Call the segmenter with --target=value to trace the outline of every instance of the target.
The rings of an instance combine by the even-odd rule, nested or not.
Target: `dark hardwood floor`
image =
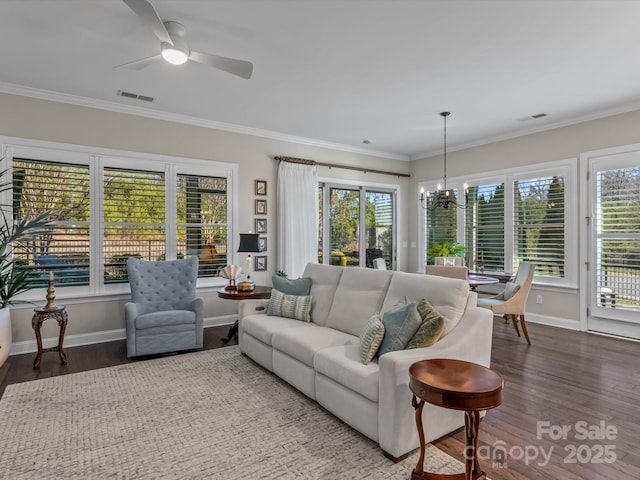
[[[496,317],[494,325],[492,366],[505,380],[503,405],[488,412],[481,424],[479,443],[482,467],[493,480],[514,479],[611,480],[640,479],[640,455],[637,450],[640,427],[640,343],[533,324],[528,325],[532,346],[528,347],[523,339],[518,339],[511,325],[504,325],[503,320]],[[137,361],[127,359],[124,340],[67,349],[68,365],[61,366],[56,353],[44,354],[39,372],[32,369],[33,354],[11,356],[0,371],[0,394],[10,384]],[[462,460],[465,433],[460,430],[435,442],[435,446]],[[214,349],[225,345],[221,340],[227,333],[228,327],[205,328],[204,349]],[[554,435],[564,426],[567,435]],[[581,439],[584,432],[595,438]]]

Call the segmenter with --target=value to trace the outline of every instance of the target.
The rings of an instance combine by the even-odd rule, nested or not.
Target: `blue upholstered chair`
[[[184,259],[169,261],[144,261],[132,257],[127,260],[128,277],[133,301],[125,304],[125,309],[127,356],[130,357],[202,348],[203,344],[203,298],[196,298],[196,287],[198,267],[198,257],[189,256]]]

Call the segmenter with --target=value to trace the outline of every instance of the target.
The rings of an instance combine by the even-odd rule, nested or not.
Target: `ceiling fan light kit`
[[[174,65],[181,65],[191,60],[246,79],[252,78],[253,66],[251,62],[201,52],[191,51],[183,37],[186,31],[185,27],[179,23],[171,21],[163,22],[152,4],[147,0],[122,0],[156,36],[160,42],[160,54],[126,63],[117,67],[121,67],[139,70],[154,62],[161,57],[167,62]]]

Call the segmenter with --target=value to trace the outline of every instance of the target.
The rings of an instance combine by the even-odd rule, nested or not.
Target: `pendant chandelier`
[[[468,205],[468,188],[466,182],[463,187],[464,191],[464,203],[457,202],[453,191],[447,188],[447,132],[446,121],[451,112],[442,112],[439,114],[443,117],[444,123],[444,168],[443,185],[438,184],[436,193],[432,199],[430,192],[424,192],[424,189],[421,189],[420,198],[421,205],[423,209],[434,210],[439,207],[447,209],[451,206],[463,209],[466,209]]]

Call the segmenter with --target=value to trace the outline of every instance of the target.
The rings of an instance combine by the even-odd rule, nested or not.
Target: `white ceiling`
[[[159,42],[122,0],[0,0],[0,91],[55,98],[51,91],[71,101],[134,112],[136,107],[152,110],[154,116],[180,115],[184,121],[302,141],[407,159],[442,151],[442,110],[452,111],[448,121],[448,146],[450,150],[640,108],[640,1],[521,0],[517,1],[449,0],[151,0],[163,20],[180,21],[187,29],[185,38],[192,49],[253,61],[253,78],[245,80],[191,61],[177,68],[161,61],[140,71],[112,68],[127,62],[159,53]],[[157,98],[152,105],[116,96],[119,89]],[[549,116],[538,120],[518,120],[544,111]]]

